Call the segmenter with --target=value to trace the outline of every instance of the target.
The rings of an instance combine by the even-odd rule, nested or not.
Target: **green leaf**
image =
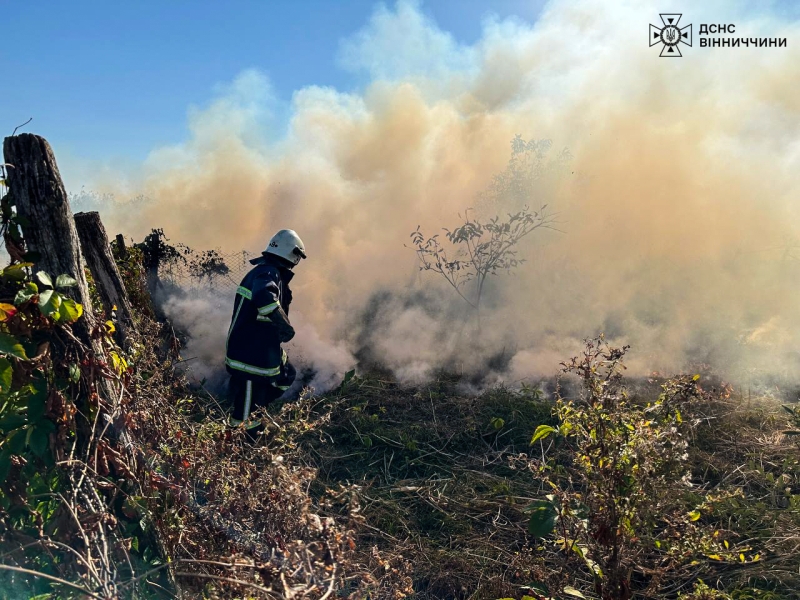
[[[539,425],[536,429],[530,443],[532,445],[536,442],[547,437],[552,433],[556,431],[554,427],[547,425]]]
[[[539,582],[533,582],[525,585],[524,587],[532,590],[543,596],[549,596],[550,593],[547,585],[543,583]],[[527,596],[523,596],[523,599]]]
[[[571,586],[565,586],[563,590],[564,594],[574,597],[584,599],[586,598],[580,591],[575,588]]]
[[[36,423],[36,427],[49,434],[56,431],[56,426],[53,422],[48,419],[43,419]]]
[[[44,285],[53,288],[53,282],[49,274],[43,271],[36,272],[36,278]]]
[[[24,348],[16,338],[8,333],[0,332],[0,353],[24,360],[28,360]]]
[[[528,530],[531,535],[539,538],[544,537],[552,532],[555,527],[557,515],[556,509],[552,502],[544,500],[536,500],[530,504],[527,510],[531,512],[531,516],[528,525]]]
[[[35,422],[40,420],[43,416],[45,412],[48,393],[47,384],[42,377],[36,382],[38,386],[31,385],[27,387],[31,392],[28,398],[28,409],[27,414],[29,422]]]
[[[46,289],[39,294],[39,306],[41,307],[47,304],[52,298],[54,294],[58,293],[51,289]]]
[[[13,368],[10,362],[5,358],[0,357],[0,394],[6,394],[10,392],[12,383]]]
[[[0,420],[0,431],[5,432],[9,432],[27,424],[27,420],[24,416],[17,414],[11,414]]]
[[[36,426],[33,430],[29,440],[29,446],[31,450],[36,456],[41,457],[45,454],[49,444],[49,440],[48,433],[44,427],[40,427]]]
[[[38,294],[38,286],[34,283],[28,282],[25,287],[18,291],[14,299],[14,304],[18,306],[30,300]]]
[[[63,298],[59,310],[59,322],[68,323],[72,323],[78,320],[83,313],[83,306],[70,298]]]
[[[342,386],[344,386],[350,382],[353,378],[355,374],[355,370],[354,369],[346,372],[343,379]]]
[[[8,280],[13,281],[22,281],[28,276],[24,269],[33,265],[33,263],[27,262],[23,262],[8,267],[3,270],[3,277]]]
[[[24,433],[25,429],[17,429],[6,437],[6,446],[12,454],[21,454],[25,446],[26,433]]]
[[[11,465],[11,453],[9,449],[5,448],[0,454],[0,482],[5,482],[9,472]]]
[[[599,578],[603,578],[603,572],[600,566],[594,561],[584,554],[583,558],[585,563],[589,569],[595,576]]]
[[[39,294],[39,308],[43,315],[50,317],[57,321],[59,320],[60,315],[59,311],[62,300],[62,296],[59,293],[52,290],[45,290]]]
[[[78,281],[71,276],[64,274],[58,276],[55,283],[55,287],[60,289],[63,288],[68,288],[77,285]]]
[[[72,363],[69,368],[69,375],[70,379],[73,383],[77,383],[80,379],[81,373],[79,365],[76,363]]]

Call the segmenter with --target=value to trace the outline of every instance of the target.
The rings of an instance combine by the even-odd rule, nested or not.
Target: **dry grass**
[[[128,589],[132,596],[211,598],[258,598],[481,599],[537,597],[530,584],[546,583],[552,590],[575,585],[590,599],[593,585],[583,566],[548,543],[528,536],[526,507],[548,491],[526,467],[536,452],[528,444],[538,424],[553,423],[550,401],[533,390],[514,392],[499,387],[477,396],[460,393],[457,382],[445,379],[413,389],[374,377],[356,378],[344,388],[317,398],[309,393],[262,414],[267,432],[253,445],[242,432],[225,426],[216,399],[192,389],[174,371],[174,340],[162,330],[161,360],[151,351],[141,354],[124,412],[142,467],[121,512],[120,527],[139,537],[139,548],[150,545],[172,562],[161,564],[137,565]],[[702,523],[758,562],[692,560],[662,577],[659,593],[637,597],[672,598],[690,590],[699,579],[737,599],[798,597],[793,590],[800,589],[800,448],[794,439],[779,433],[787,428],[785,415],[774,401],[748,404],[725,394],[700,408],[690,452],[696,496],[710,491],[721,499],[703,511]],[[644,400],[658,388],[643,381],[634,392]],[[144,522],[145,532],[133,527]]]
[[[291,440],[298,432],[293,427],[316,427],[313,422],[269,418],[270,433],[253,446],[241,429],[227,428],[212,398],[192,392],[174,370],[170,361],[156,362],[151,355],[148,363],[139,365],[139,385],[127,411],[127,423],[146,467],[143,496],[130,499],[126,507],[133,522],[143,516],[152,529],[150,538],[159,540],[161,554],[171,559],[172,584],[183,596],[194,597],[322,598],[330,596],[341,574],[342,562],[352,543],[345,519],[338,523],[317,514],[307,492],[316,470],[299,463],[289,454]],[[305,409],[314,401],[305,395],[294,404]],[[158,576],[158,565],[151,570]]]
[[[421,388],[405,389],[387,381],[363,378],[329,399],[336,407],[323,429],[297,439],[299,455],[319,472],[311,490],[318,499],[330,488],[349,484],[363,521],[357,532],[354,563],[365,563],[374,548],[404,565],[416,598],[435,599],[455,598],[488,599],[532,594],[525,584],[545,581],[552,590],[568,582],[591,597],[592,584],[579,565],[566,559],[551,547],[527,536],[527,504],[547,492],[530,471],[514,467],[533,455],[528,443],[537,424],[552,422],[549,401],[502,389],[491,390],[477,397],[460,395],[452,382],[442,381]],[[770,400],[747,406],[724,389],[700,407],[690,455],[694,486],[686,501],[698,500],[707,492],[720,499],[705,509],[701,524],[746,556],[747,562],[691,557],[671,573],[666,573],[652,598],[675,597],[690,590],[699,578],[737,598],[791,598],[800,586],[798,547],[800,543],[800,454],[795,439],[781,434],[787,421],[779,406]],[[659,390],[657,383],[639,382],[635,393],[643,399]]]
[[[527,505],[544,491],[527,470],[516,469],[512,459],[529,450],[530,435],[537,425],[551,420],[549,403],[498,388],[479,397],[461,395],[446,380],[418,389],[401,388],[388,381],[363,379],[347,386],[324,434],[301,440],[301,450],[320,471],[313,491],[319,496],[328,487],[344,484],[353,485],[363,519],[358,538],[356,561],[364,561],[375,548],[403,563],[417,598],[495,598],[518,595],[524,584],[554,577],[546,572],[544,559],[527,538]]]
[[[692,449],[693,470],[696,480],[712,491],[736,490],[738,494],[716,505],[710,518],[721,533],[743,548],[752,548],[748,554],[759,553],[761,561],[735,565],[719,565],[714,576],[723,588],[744,590],[739,597],[747,597],[746,590],[752,587],[762,591],[764,597],[800,597],[798,593],[788,591],[800,589],[800,474],[800,448],[795,437],[782,435],[787,428],[786,414],[774,400],[766,398],[748,402],[734,395],[709,407],[701,414]]]

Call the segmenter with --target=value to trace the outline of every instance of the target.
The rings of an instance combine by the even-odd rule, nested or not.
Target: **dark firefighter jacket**
[[[226,366],[229,373],[271,378],[279,377],[286,366],[287,357],[280,344],[293,338],[294,332],[287,317],[292,297],[288,285],[294,275],[292,271],[281,266],[277,260],[266,254],[252,261],[256,265],[244,278],[237,290],[226,346]]]

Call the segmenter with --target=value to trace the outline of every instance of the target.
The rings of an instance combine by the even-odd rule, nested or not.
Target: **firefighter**
[[[235,427],[243,423],[252,436],[259,431],[260,423],[249,418],[256,408],[265,406],[280,397],[293,383],[296,373],[281,345],[291,340],[296,334],[288,318],[289,306],[292,299],[289,283],[294,275],[293,268],[306,256],[303,242],[293,230],[281,230],[274,235],[260,257],[250,261],[255,266],[243,279],[237,290],[226,345],[226,368],[230,375],[230,390],[233,403],[231,422]]]

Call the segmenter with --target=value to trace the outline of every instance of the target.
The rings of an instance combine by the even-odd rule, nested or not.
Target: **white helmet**
[[[263,254],[273,254],[282,258],[294,265],[297,265],[301,259],[305,259],[306,255],[304,245],[302,241],[294,230],[284,229],[277,232],[271,239]]]

